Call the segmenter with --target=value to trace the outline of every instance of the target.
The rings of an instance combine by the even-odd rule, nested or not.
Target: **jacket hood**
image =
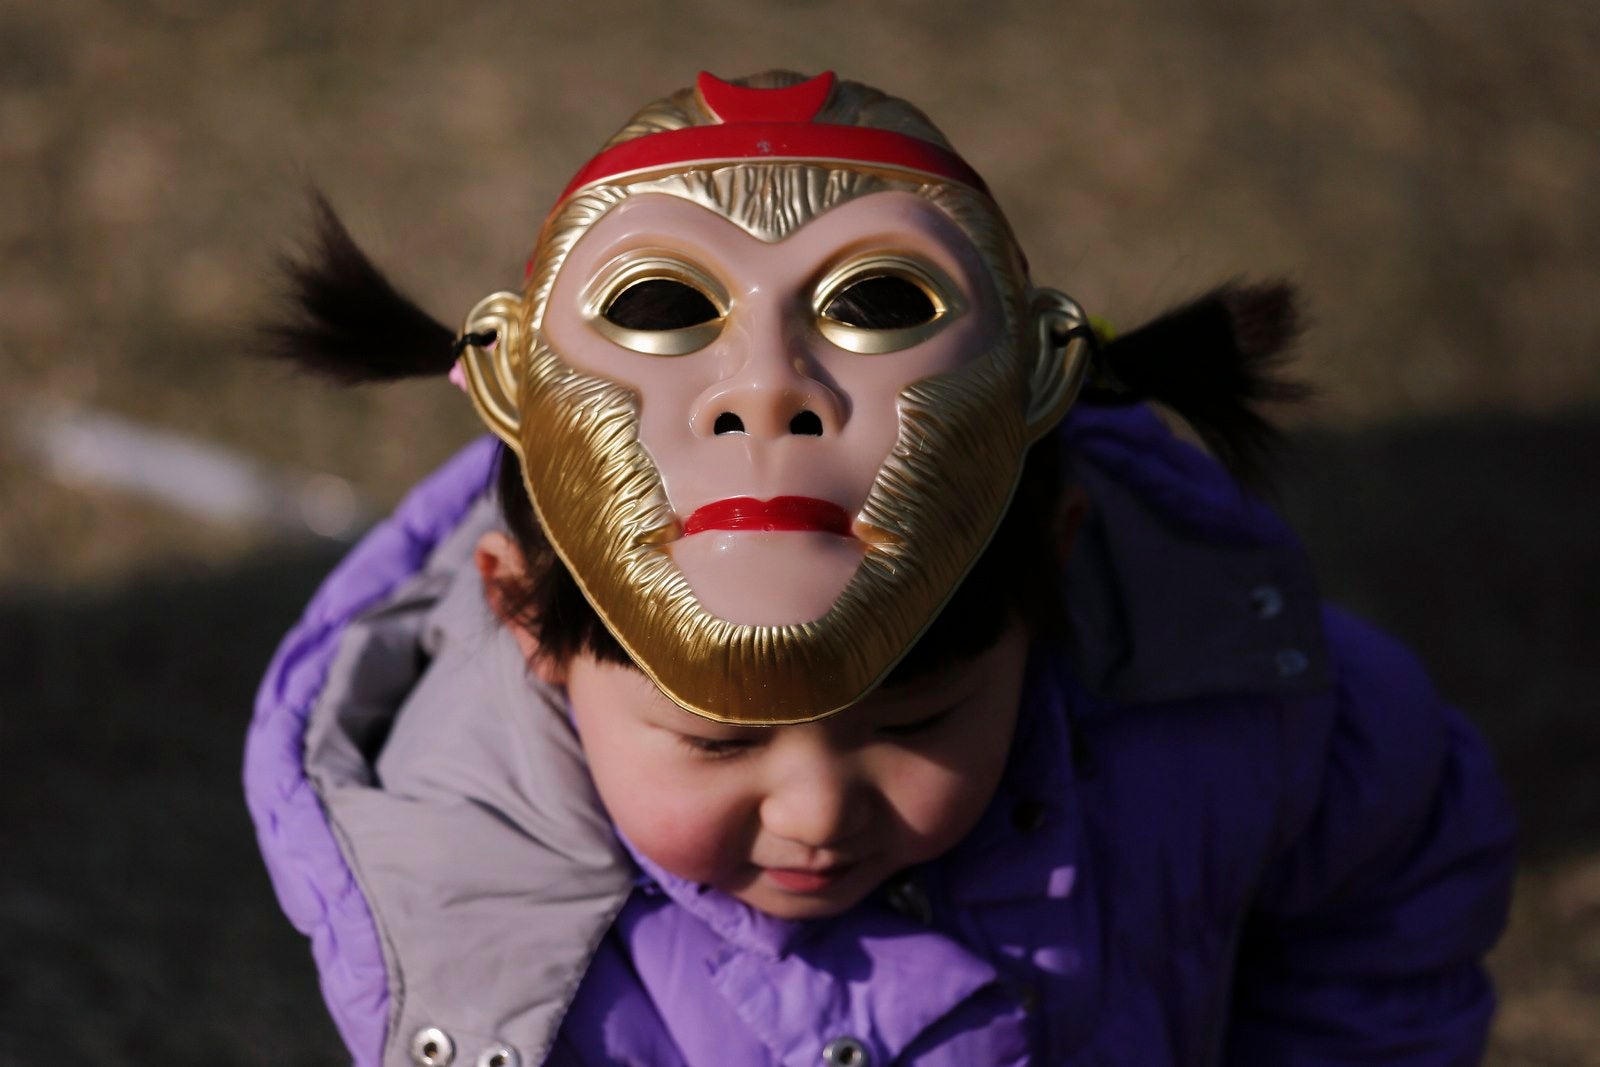
[[[631,889],[633,874],[593,793],[576,739],[552,694],[527,674],[514,641],[490,616],[469,558],[479,536],[497,523],[491,488],[495,446],[477,441],[416,490],[331,575],[280,649],[260,693],[246,752],[245,787],[270,874],[287,915],[311,938],[330,1012],[359,1065],[411,1063],[411,1045],[450,1040],[457,1062],[517,1048],[542,1057],[582,972],[582,961],[606,930]],[[434,1020],[449,1020],[449,1033],[429,1034]]]

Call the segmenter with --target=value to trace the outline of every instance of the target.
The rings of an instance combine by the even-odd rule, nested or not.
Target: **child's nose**
[[[697,436],[740,434],[771,440],[792,436],[833,436],[842,429],[847,405],[830,384],[810,348],[818,341],[807,314],[774,298],[753,297],[738,312],[739,317],[720,342],[725,373],[695,399],[690,421]]]
[[[870,815],[871,801],[870,790],[845,767],[835,765],[810,769],[799,768],[770,790],[762,803],[760,812],[763,829],[776,837],[813,849],[848,848],[849,842],[866,828]]]

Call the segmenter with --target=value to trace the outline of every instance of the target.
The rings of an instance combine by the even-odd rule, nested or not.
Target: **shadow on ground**
[[[153,577],[112,590],[72,594],[0,593],[0,675],[7,691],[0,729],[6,799],[0,806],[0,936],[9,957],[0,974],[0,1063],[333,1065],[347,1062],[317,995],[307,947],[279,915],[258,858],[236,781],[253,686],[275,643],[334,558],[321,548],[199,574]],[[1593,714],[1600,682],[1600,504],[1600,414],[1547,420],[1458,420],[1344,435],[1302,434],[1285,477],[1284,508],[1307,537],[1329,596],[1394,630],[1421,651],[1442,686],[1487,731],[1522,812],[1529,861],[1550,866],[1600,851],[1600,716]],[[1523,953],[1545,973],[1563,973],[1577,1005],[1600,991],[1600,958],[1593,956],[1599,899],[1579,905],[1588,939],[1549,934],[1552,952],[1590,952],[1553,971],[1543,949]],[[1582,1046],[1561,1047],[1542,1023],[1537,1052],[1500,1040],[1493,1063],[1587,1063]],[[1525,976],[1510,963],[1499,970],[1510,1003]]]
[[[1444,694],[1463,708],[1487,734],[1519,806],[1525,861],[1542,862],[1600,848],[1600,653],[1600,412],[1540,420],[1505,417],[1459,418],[1377,430],[1353,437],[1321,433],[1301,435],[1283,470],[1284,510],[1307,541],[1327,597],[1397,633],[1420,654]]]
[[[75,1061],[121,1065],[349,1064],[319,999],[307,946],[276,910],[237,782],[253,688],[278,637],[290,625],[335,554],[321,551],[190,576],[152,577],[111,592],[64,598],[13,597],[0,602],[0,676],[8,680],[0,742],[7,767],[0,830],[9,859],[0,869],[0,925],[9,960],[0,971],[0,1064]]]

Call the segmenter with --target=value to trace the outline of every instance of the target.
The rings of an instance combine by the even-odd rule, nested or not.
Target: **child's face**
[[[902,686],[876,690],[862,702],[825,720],[799,725],[760,728],[720,725],[683,711],[637,670],[580,657],[567,666],[566,681],[571,707],[598,791],[617,827],[646,857],[677,876],[714,887],[768,914],[785,919],[821,918],[845,912],[900,869],[934,858],[952,848],[974,825],[996,791],[1014,732],[1027,645],[1021,626],[1013,626],[995,646],[975,659]]]

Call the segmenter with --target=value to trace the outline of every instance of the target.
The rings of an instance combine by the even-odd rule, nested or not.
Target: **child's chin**
[[[792,921],[825,919],[838,916],[848,911],[861,901],[875,886],[858,884],[856,879],[847,877],[838,884],[815,892],[796,892],[788,891],[761,878],[733,894],[743,902],[772,917]]]

